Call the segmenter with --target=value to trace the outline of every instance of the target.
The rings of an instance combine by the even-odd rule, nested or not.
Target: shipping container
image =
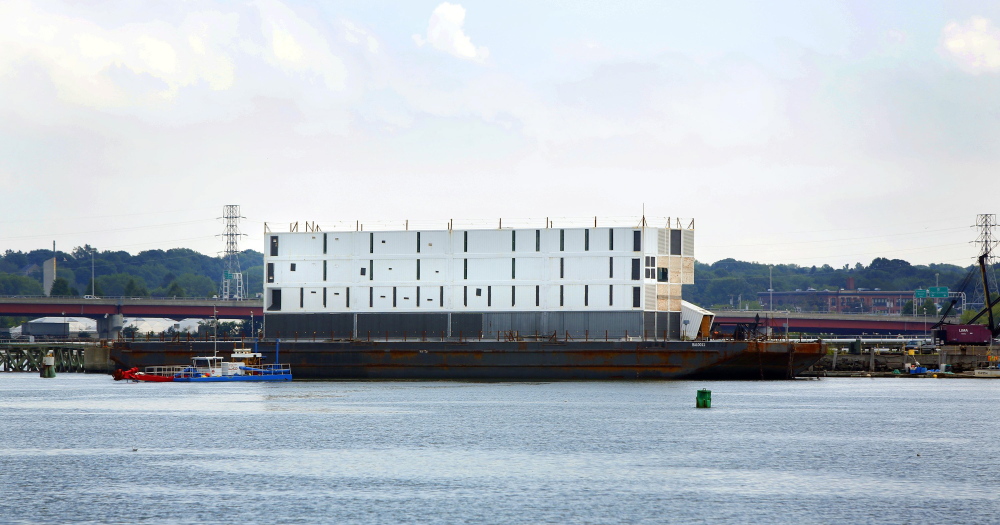
[[[987,344],[992,340],[992,335],[988,327],[984,325],[944,325],[941,330],[937,330],[936,338],[942,340],[944,344]]]

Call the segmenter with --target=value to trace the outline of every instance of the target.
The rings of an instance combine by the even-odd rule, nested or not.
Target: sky
[[[1000,3],[985,1],[603,1],[323,2],[261,1],[75,2],[0,0],[0,250],[95,248],[132,251],[186,247],[211,255],[223,251],[223,205],[241,205],[241,248],[264,249],[264,230],[286,231],[293,222],[315,222],[325,231],[346,228],[444,227],[450,219],[467,226],[556,224],[632,224],[640,216],[695,220],[697,258],[704,263],[724,259],[839,267],[884,256],[919,263],[973,264],[976,214],[1000,212]]]

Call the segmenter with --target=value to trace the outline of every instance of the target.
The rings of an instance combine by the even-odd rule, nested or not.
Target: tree
[[[908,300],[903,306],[901,310],[901,315],[912,315],[914,310],[914,304],[912,300]]]
[[[926,298],[920,306],[917,311],[918,314],[923,315],[937,315],[937,308],[932,298]]]
[[[209,278],[203,275],[198,275],[191,273],[184,273],[177,278],[174,282],[183,288],[186,296],[195,297],[210,297],[216,294],[218,289],[216,283]]]
[[[978,310],[965,310],[960,317],[960,323],[964,324],[968,324],[973,317],[979,313],[982,309]],[[996,322],[1000,323],[1000,304],[998,304],[993,307],[993,315]],[[985,313],[977,319],[976,324],[988,324],[988,315]],[[992,297],[991,302],[998,300],[998,294],[993,293],[991,296]]]
[[[94,280],[89,280],[86,290],[87,294],[95,296],[103,296],[104,294],[103,289],[99,282],[95,282]]]
[[[141,278],[129,278],[129,279],[125,286],[123,293],[125,297],[148,297],[149,293],[144,283]]]
[[[184,289],[174,280],[166,290],[166,297],[185,297]]]
[[[78,296],[79,294],[75,288],[71,288],[68,281],[63,278],[58,278],[54,280],[50,293],[50,296]]]
[[[5,295],[30,295],[39,296],[44,294],[41,284],[36,280],[26,276],[4,273],[0,275],[0,294]]]

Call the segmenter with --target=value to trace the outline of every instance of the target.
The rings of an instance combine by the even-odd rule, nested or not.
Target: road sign
[[[226,271],[224,271],[224,279],[228,280],[233,278],[232,274],[230,272]]]
[[[949,295],[949,291],[948,287],[929,287],[929,292],[928,296],[932,298],[947,298]]]
[[[917,298],[926,298],[928,295],[928,290],[924,289],[919,289],[914,291],[914,297]]]

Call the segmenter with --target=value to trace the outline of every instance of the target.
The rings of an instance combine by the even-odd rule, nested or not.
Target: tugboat
[[[160,366],[146,367],[145,371],[139,371],[138,366],[127,370],[115,370],[112,375],[115,380],[126,380],[138,382],[191,382],[274,381],[292,381],[292,375],[288,364],[272,364],[266,365],[261,363],[262,354],[242,348],[236,348],[230,357],[231,361],[225,361],[219,356],[201,356],[193,357],[190,365]]]

